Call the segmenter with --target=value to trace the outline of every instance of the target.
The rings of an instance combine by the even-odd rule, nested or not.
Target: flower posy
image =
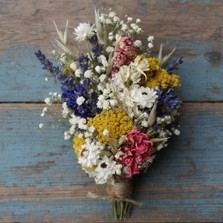
[[[182,62],[182,57],[175,58],[168,65],[168,60],[175,50],[163,57],[161,45],[158,57],[152,56],[152,50],[154,43],[154,37],[149,35],[145,44],[139,39],[143,29],[139,26],[140,20],[127,17],[125,21],[121,19],[112,10],[108,14],[95,11],[95,24],[87,23],[80,23],[74,30],[72,38],[68,38],[68,21],[67,21],[64,34],[58,30],[57,25],[55,25],[59,38],[55,43],[54,54],[59,66],[53,65],[42,52],[38,51],[36,55],[42,64],[43,68],[53,75],[61,84],[61,93],[51,93],[45,101],[49,106],[55,103],[61,103],[62,117],[68,120],[69,129],[64,133],[65,139],[72,139],[74,151],[83,170],[98,184],[106,184],[113,185],[116,191],[108,196],[113,202],[113,217],[121,219],[128,215],[131,203],[136,204],[136,201],[131,200],[129,188],[125,194],[120,193],[120,185],[127,185],[134,176],[146,171],[153,161],[157,152],[168,145],[168,139],[173,135],[179,135],[179,126],[177,120],[178,112],[181,102],[174,89],[180,86],[180,78],[175,72]],[[79,43],[84,42],[90,50],[80,52],[68,46],[68,40],[72,41],[69,45],[76,41]],[[45,116],[46,108],[41,116]],[[40,123],[39,128],[45,126]]]

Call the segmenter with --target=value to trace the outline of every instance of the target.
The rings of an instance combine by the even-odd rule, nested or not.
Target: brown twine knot
[[[132,191],[132,185],[130,181],[126,181],[128,182],[115,182],[107,184],[107,185],[106,189],[107,195],[104,196],[95,194],[96,193],[88,192],[88,197],[95,199],[107,200],[111,200],[124,201],[129,202],[139,207],[143,206],[142,205],[142,203],[134,200],[135,199],[131,199]]]

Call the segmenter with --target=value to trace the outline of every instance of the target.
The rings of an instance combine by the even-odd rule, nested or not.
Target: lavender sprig
[[[73,81],[72,77],[66,76],[65,76],[59,68],[58,66],[54,66],[52,62],[48,59],[46,57],[39,49],[38,52],[35,52],[36,57],[38,58],[42,65],[42,67],[45,71],[46,70],[52,75],[59,81],[60,81],[63,86],[67,86],[71,85]]]
[[[183,57],[181,56],[182,57],[178,57],[173,60],[169,65],[165,67],[165,69],[168,73],[173,74],[173,71],[178,69],[178,65],[183,63]]]

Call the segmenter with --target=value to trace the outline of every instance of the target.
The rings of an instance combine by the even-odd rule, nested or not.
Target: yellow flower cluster
[[[102,143],[106,145],[110,145],[107,137],[119,140],[118,139],[123,135],[127,134],[133,127],[133,123],[131,119],[128,116],[122,109],[118,108],[119,109],[111,109],[102,111],[101,113],[97,115],[93,118],[89,119],[88,123],[88,126],[93,126],[95,129],[98,136],[98,140]],[[103,132],[105,131],[103,130],[108,130],[108,136],[104,136]]]
[[[163,89],[169,88],[173,88],[178,87],[181,85],[179,76],[174,74],[169,74],[166,70],[162,69],[159,65],[158,59],[156,58],[150,58],[146,59],[148,60],[150,70],[146,73],[147,75],[147,80],[145,84],[145,86],[149,87],[150,88],[154,88],[158,86],[159,87]]]
[[[75,153],[78,158],[81,156],[81,153],[83,149],[81,147],[85,144],[85,140],[76,136],[76,137],[73,138],[73,148]]]

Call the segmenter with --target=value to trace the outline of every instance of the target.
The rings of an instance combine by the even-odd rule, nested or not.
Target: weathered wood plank
[[[162,39],[173,40],[179,39],[180,40],[185,39],[194,41],[211,42],[213,41],[218,50],[220,45],[219,40],[222,44],[223,31],[222,26],[222,16],[223,5],[221,0],[206,1],[196,0],[192,1],[178,0],[171,0],[149,1],[140,0],[136,1],[132,0],[123,0],[121,6],[119,1],[101,0],[103,1],[93,0],[74,1],[66,0],[62,2],[58,0],[41,0],[37,1],[33,0],[22,0],[18,1],[12,0],[0,0],[1,32],[0,39],[2,44],[0,48],[2,52],[14,43],[26,44],[35,43],[47,49],[50,49],[49,41],[54,31],[51,20],[55,19],[59,26],[63,26],[67,17],[70,21],[70,27],[75,27],[81,21],[94,21],[94,8],[112,8],[121,15],[127,14],[142,19],[145,30],[145,35],[148,33],[157,36]]]
[[[39,130],[38,125],[41,120],[39,114],[43,108],[43,104],[0,104],[0,114],[1,126],[0,130],[1,140],[0,149],[1,153],[0,160],[0,222],[113,222],[110,213],[110,204],[104,201],[89,200],[86,196],[87,191],[102,193],[104,187],[97,187],[81,170],[74,156],[70,143],[63,140],[63,132],[66,128],[63,122],[57,123],[56,121],[59,117],[59,111],[55,109],[52,115],[47,117],[44,128]],[[133,216],[127,222],[154,222],[222,222],[223,180],[222,176],[223,170],[222,160],[223,156],[222,142],[223,126],[220,121],[223,116],[223,103],[185,103],[182,109],[181,136],[171,143],[170,147],[159,154],[159,156],[146,175],[138,177],[135,183],[135,198],[145,203],[141,209],[134,208]]]
[[[166,51],[173,47],[178,46],[177,54],[185,56],[185,63],[179,71],[181,74],[183,86],[179,91],[183,100],[188,101],[222,101],[223,97],[223,79],[222,75],[223,65],[223,16],[222,12],[223,8],[223,2],[219,0],[213,1],[204,1],[198,0],[194,1],[184,0],[150,1],[143,1],[123,0],[122,5],[126,7],[120,7],[119,1],[114,1],[102,0],[104,1],[90,0],[76,1],[66,0],[62,2],[57,0],[52,1],[48,0],[22,0],[18,1],[12,0],[0,0],[0,20],[1,32],[0,39],[1,43],[0,48],[0,101],[21,102],[25,101],[30,102],[42,101],[49,90],[58,90],[58,86],[50,82],[48,86],[44,81],[43,73],[38,62],[32,53],[39,48],[48,54],[52,50],[50,42],[56,35],[53,25],[52,20],[55,19],[59,27],[63,28],[66,18],[70,19],[70,32],[80,21],[84,22],[93,21],[95,6],[99,8],[103,7],[107,8],[111,7],[121,15],[128,14],[136,18],[138,17],[143,21],[142,25],[145,31],[144,36],[148,34],[157,37],[155,51],[157,51],[160,42],[164,42],[166,46]]]
[[[34,102],[43,101],[50,91],[60,91],[59,83],[56,84],[52,78],[47,83],[44,79],[46,74],[41,68],[39,61],[35,58],[34,53],[37,48],[31,47],[27,48],[19,47],[12,47],[5,55],[1,57],[0,64],[0,101],[5,102]],[[207,52],[205,46],[202,46],[203,52],[199,52],[199,55],[193,57],[189,56],[185,57],[185,62],[179,70],[182,81],[182,88],[178,90],[182,99],[186,101],[223,101],[223,76],[222,74],[223,66],[219,65],[211,64],[203,54]],[[190,46],[192,50],[194,45],[191,42]],[[197,49],[198,51],[202,51],[201,49]]]

